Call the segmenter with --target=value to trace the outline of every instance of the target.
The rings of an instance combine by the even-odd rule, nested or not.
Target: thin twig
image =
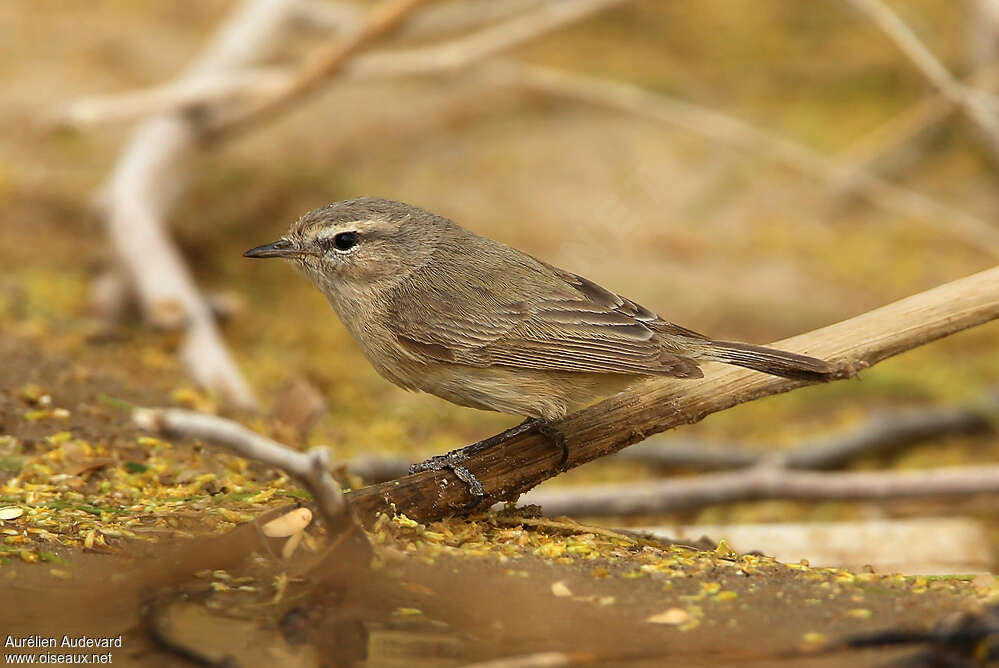
[[[463,0],[459,2],[442,3],[429,6],[411,19],[399,31],[400,36],[418,36],[424,38],[445,33],[452,33],[469,30],[490,22],[505,19],[514,14],[534,8],[541,4],[553,0],[504,0],[500,2],[493,0]],[[330,2],[326,0],[299,0],[296,10],[296,18],[309,25],[320,28],[341,31],[353,28],[360,23],[363,12],[354,2]],[[574,2],[577,0],[555,0],[562,2]]]
[[[959,236],[974,247],[999,258],[999,228],[985,220],[923,194],[888,182],[869,172],[846,168],[811,148],[754,126],[742,120],[720,112],[624,83],[565,72],[545,67],[506,62],[490,66],[495,79],[500,82],[512,82],[547,93],[585,101],[672,125],[707,138],[763,154],[836,188],[850,181],[876,205],[899,214],[910,216],[936,227],[946,223],[945,231]]]
[[[899,48],[913,63],[927,79],[956,104],[961,107],[972,121],[981,128],[995,157],[999,160],[999,117],[995,115],[994,107],[984,100],[993,98],[990,94],[966,87],[952,75],[896,13],[880,0],[846,0],[876,24]]]
[[[234,116],[223,118],[201,129],[207,136],[218,139],[222,133],[231,134],[279,113],[295,102],[318,89],[320,85],[342,70],[353,56],[376,40],[390,33],[402,24],[414,10],[425,4],[429,0],[386,0],[367,13],[363,22],[351,35],[342,41],[329,44],[312,55],[288,80],[278,87],[254,100]]]
[[[834,159],[841,167],[852,171],[871,167],[879,158],[902,147],[933,126],[941,122],[953,112],[956,106],[951,98],[939,92],[921,100],[855,141],[842,150],[838,151]],[[971,75],[968,80],[970,86],[991,90],[999,80],[999,63],[992,63]]]
[[[987,404],[965,408],[924,410],[877,418],[856,429],[821,440],[798,445],[793,451],[780,453],[770,449],[766,452],[753,451],[744,445],[713,446],[702,442],[652,439],[622,451],[615,457],[664,467],[697,470],[731,470],[760,464],[777,457],[777,462],[788,468],[802,470],[823,470],[839,468],[859,457],[883,454],[943,436],[962,434],[988,433],[994,430],[988,414],[999,407],[999,395],[990,398]]]
[[[360,78],[378,78],[446,73],[467,66],[551,32],[596,13],[624,3],[629,0],[574,0],[570,2],[547,3],[537,9],[468,35],[436,46],[413,49],[378,52],[356,61],[350,68],[352,76]]]
[[[873,500],[949,496],[964,496],[987,493],[999,493],[999,466],[958,467],[928,471],[856,472],[832,473],[795,471],[777,467],[760,466],[733,472],[701,475],[689,478],[673,478],[662,482],[572,487],[531,491],[522,497],[521,503],[541,505],[551,515],[597,516],[671,512],[719,503],[768,499],[811,500]]]
[[[322,447],[313,448],[304,453],[296,451],[228,419],[187,410],[141,408],[133,410],[132,419],[141,429],[173,436],[196,438],[226,446],[241,456],[281,469],[298,478],[309,490],[323,515],[328,527],[338,527],[353,521],[340,489],[330,474],[331,462],[328,448]]]
[[[707,415],[751,400],[805,386],[805,382],[788,380],[737,368],[705,365],[705,378],[696,380],[652,379],[553,424],[566,438],[570,450],[566,466],[570,468],[617,451],[652,434],[684,424],[695,423]],[[774,344],[780,348],[830,359],[847,374],[947,335],[999,318],[999,266],[830,326]],[[486,494],[478,499],[448,471],[424,472],[350,492],[346,498],[362,517],[371,517],[378,512],[394,509],[422,522],[515,497],[560,472],[561,453],[544,438],[532,432],[474,454],[463,464],[482,484]],[[800,477],[824,475],[790,472]]]
[[[872,421],[859,430],[789,453],[784,461],[786,468],[802,470],[821,470],[839,467],[859,456],[868,456],[883,453],[946,435],[977,433],[989,433],[994,427],[986,415],[987,409],[925,411]]]
[[[442,74],[473,65],[488,57],[516,47],[627,0],[565,0],[555,3],[547,3],[529,12],[461,37],[428,47],[380,51],[359,55],[344,66],[342,76],[351,79],[370,79]],[[176,113],[225,104],[241,99],[273,96],[289,85],[294,76],[292,72],[275,68],[260,68],[218,75],[213,81],[200,81],[195,85],[186,85],[182,82],[110,95],[81,98],[60,111],[54,121],[71,126],[121,121],[154,113]]]

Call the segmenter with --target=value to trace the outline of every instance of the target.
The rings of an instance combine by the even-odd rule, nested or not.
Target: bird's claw
[[[469,469],[462,464],[470,458],[461,450],[456,450],[442,455],[436,455],[422,462],[412,465],[409,470],[410,474],[426,471],[434,471],[449,470],[453,472],[456,477],[467,485],[471,494],[476,497],[484,497],[484,489],[481,483]]]

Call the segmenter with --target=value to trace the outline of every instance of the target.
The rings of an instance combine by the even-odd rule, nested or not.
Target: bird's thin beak
[[[284,258],[295,257],[303,254],[303,251],[295,247],[293,243],[285,238],[274,242],[256,247],[246,251],[243,255],[248,258]]]

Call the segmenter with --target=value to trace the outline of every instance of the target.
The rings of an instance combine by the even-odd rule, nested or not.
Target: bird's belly
[[[419,389],[459,405],[508,414],[557,420],[576,410],[624,389],[637,381],[639,377],[626,375],[533,370],[495,366],[482,368],[443,364],[425,369],[417,385]]]
[[[356,325],[348,326],[365,355],[383,377],[405,389],[423,391],[462,406],[526,417],[535,417],[554,420],[622,390],[644,377],[624,374],[539,370],[499,366],[477,367],[441,362],[437,363],[417,362],[395,342],[394,337],[383,331],[355,331],[357,323],[371,321],[359,318],[343,320]]]

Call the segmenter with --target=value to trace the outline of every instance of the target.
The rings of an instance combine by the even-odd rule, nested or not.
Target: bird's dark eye
[[[353,231],[339,233],[334,236],[332,242],[334,248],[339,251],[346,251],[351,249],[358,243],[359,237],[358,233]]]

